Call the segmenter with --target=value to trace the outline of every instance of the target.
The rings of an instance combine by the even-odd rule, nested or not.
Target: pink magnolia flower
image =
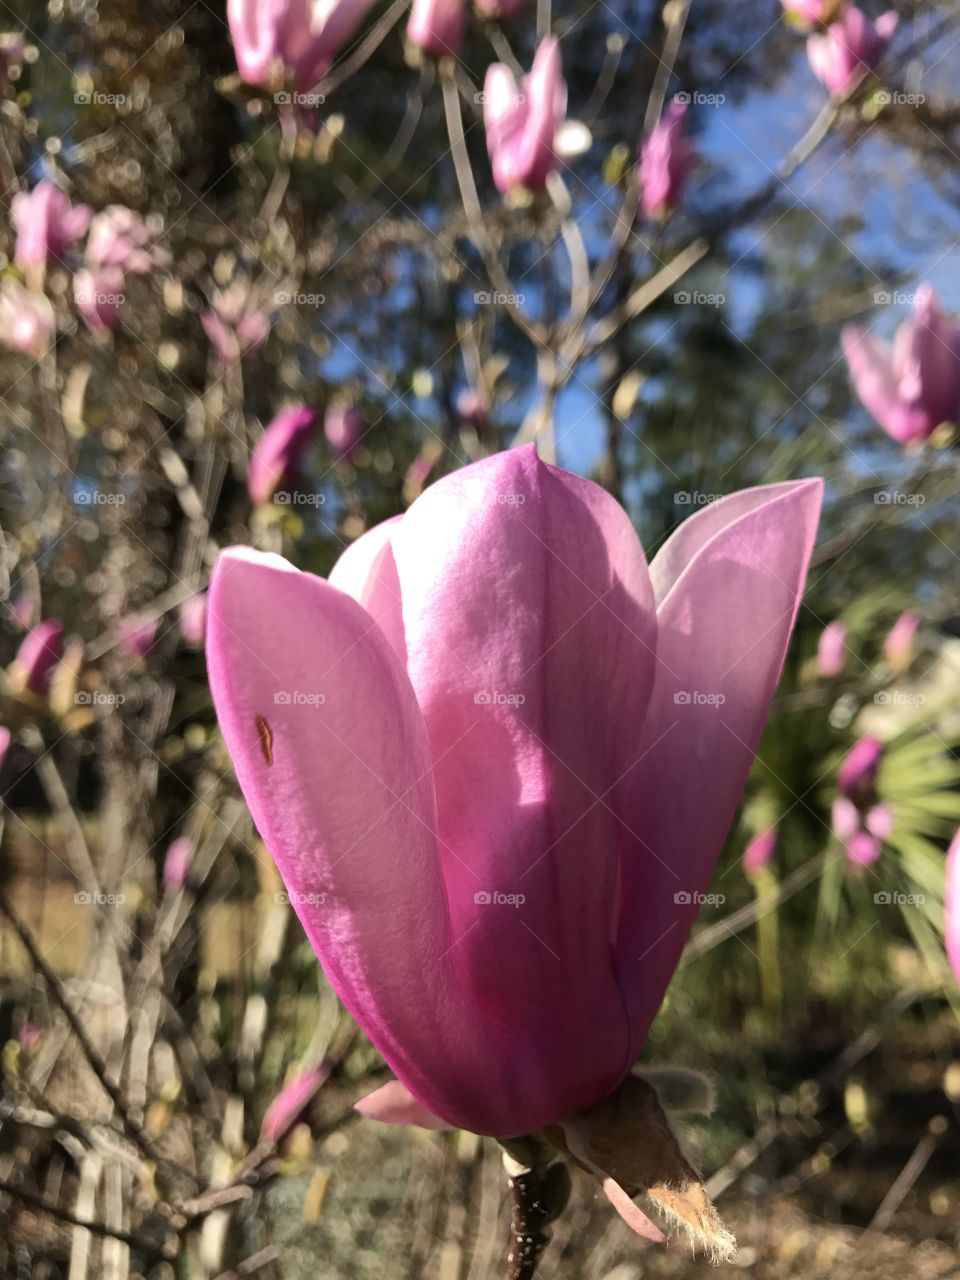
[[[120,320],[120,311],[125,300],[123,271],[114,266],[83,268],[74,275],[74,301],[80,314],[88,328],[93,332],[116,328]]]
[[[627,514],[600,486],[544,463],[529,446],[494,456],[438,480],[400,517],[375,527],[347,548],[326,583],[274,556],[238,546],[220,555],[209,593],[207,660],[216,713],[254,821],[282,874],[301,922],[335,989],[399,1078],[363,1105],[379,1118],[450,1124],[501,1137],[534,1132],[608,1096],[627,1076],[662,1000],[729,827],[767,715],[799,603],[821,505],[820,481],[777,484],[730,495],[687,519],[648,566]],[[306,702],[289,697],[297,688],[317,694]]]
[[[373,0],[329,0],[321,5],[308,0],[227,0],[227,18],[241,78],[251,84],[267,88],[281,85],[286,78],[293,80],[301,91],[308,91],[327,73],[340,50],[360,24],[373,4]]]
[[[255,297],[253,290],[246,281],[236,281],[225,290],[218,291],[213,298],[211,308],[201,314],[201,321],[206,334],[224,364],[233,365],[263,344],[270,330],[270,318]]]
[[[366,427],[362,411],[355,406],[331,409],[326,414],[324,424],[324,433],[328,446],[338,460],[349,460],[356,451],[361,442]]]
[[[202,646],[204,640],[206,623],[206,608],[207,604],[206,593],[197,593],[186,600],[180,605],[179,614],[181,635],[187,644],[196,647]]]
[[[407,38],[424,52],[433,56],[455,55],[462,45],[464,26],[464,0],[413,0],[407,31]]]
[[[15,263],[22,268],[29,268],[51,260],[59,261],[68,247],[86,232],[91,216],[91,209],[85,205],[72,206],[68,196],[50,179],[42,179],[30,193],[22,192],[15,195],[11,203],[11,218],[17,233],[15,253]]]
[[[887,804],[875,804],[862,811],[851,801],[841,797],[833,805],[833,831],[844,845],[849,861],[861,867],[872,866],[882,854],[883,843],[889,838],[892,831],[894,818],[892,809]]]
[[[901,444],[926,439],[940,423],[955,421],[960,414],[960,327],[946,319],[932,286],[923,284],[917,291],[912,318],[898,326],[892,350],[858,326],[846,326],[842,333],[842,345],[854,385],[861,402],[889,435]]]
[[[875,837],[880,840],[887,840],[892,833],[894,822],[894,815],[893,810],[888,804],[874,804],[865,814],[864,823],[867,830]]]
[[[124,273],[144,276],[155,266],[165,264],[169,259],[168,254],[155,246],[148,248],[154,235],[139,213],[120,205],[112,205],[95,215],[91,223],[85,254],[88,263],[100,266],[117,268]]]
[[[52,305],[45,294],[27,288],[15,278],[7,277],[0,284],[0,344],[12,351],[37,358],[47,349],[55,332],[56,322]]]
[[[856,805],[848,797],[840,795],[834,802],[831,813],[831,823],[833,832],[841,842],[847,844],[859,830],[861,824],[860,813]]]
[[[848,629],[840,620],[835,620],[825,626],[819,638],[817,654],[817,668],[820,675],[826,678],[833,678],[842,674],[846,666]]]
[[[945,916],[945,942],[948,959],[956,979],[960,984],[960,829],[958,829],[949,848],[946,859]]]
[[[505,194],[518,187],[540,191],[558,162],[556,143],[557,133],[564,120],[566,105],[566,86],[563,78],[559,43],[555,36],[548,36],[538,46],[530,73],[520,85],[510,69],[502,63],[494,63],[487,70],[484,86],[484,120],[487,144],[495,184],[500,192]]]
[[[156,641],[158,630],[158,619],[144,615],[132,615],[119,622],[117,636],[117,648],[128,657],[135,660],[143,660],[148,657]]]
[[[279,412],[265,430],[252,451],[248,467],[247,484],[250,501],[256,505],[262,505],[270,501],[279,488],[295,485],[301,459],[308,445],[317,420],[316,410],[305,405],[294,405]]]
[[[774,827],[762,830],[751,840],[746,849],[742,861],[743,869],[748,876],[754,875],[769,865],[779,841],[778,830]]]
[[[285,1086],[269,1106],[263,1118],[260,1137],[262,1141],[279,1142],[298,1120],[322,1085],[328,1073],[325,1069],[313,1069],[299,1073]]]
[[[467,388],[460,391],[456,400],[456,407],[457,413],[462,421],[476,430],[482,430],[489,422],[488,407],[484,396],[477,390],[473,388]]]
[[[872,792],[876,785],[878,771],[885,749],[884,743],[874,735],[868,735],[857,742],[846,756],[838,771],[837,784],[841,795],[854,799],[867,792]]]
[[[188,837],[179,837],[172,841],[166,852],[163,869],[163,882],[167,887],[175,889],[180,888],[185,884],[194,852],[194,846],[192,840]]]
[[[63,653],[63,625],[59,620],[52,619],[41,622],[32,628],[21,643],[13,663],[13,669],[17,681],[28,690],[41,696],[47,693],[53,668],[59,663]]]
[[[919,616],[912,611],[904,611],[892,626],[883,643],[883,654],[892,668],[899,673],[909,668],[915,654],[915,638],[919,623]]]
[[[878,802],[877,793],[878,770],[885,750],[883,742],[875,736],[867,736],[856,743],[840,766],[837,777],[838,795],[832,810],[832,830],[844,847],[850,861],[861,866],[871,866],[881,855],[883,842],[889,837],[893,827],[893,811],[888,805]]]
[[[809,35],[807,42],[808,60],[813,73],[835,97],[845,97],[860,83],[864,76],[877,70],[899,22],[897,14],[891,10],[883,14],[873,22],[865,16],[861,10],[852,5],[843,10],[825,32]]]
[[[694,144],[684,133],[688,108],[686,103],[673,101],[642,144],[638,176],[641,187],[641,200],[644,211],[650,216],[662,216],[679,204],[686,179],[697,158],[697,151]]]

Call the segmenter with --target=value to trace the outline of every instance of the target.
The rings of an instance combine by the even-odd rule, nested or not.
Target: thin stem
[[[500,305],[530,342],[539,349],[544,346],[545,336],[541,327],[523,312],[517,299],[518,295],[498,255],[485,224],[466,145],[458,90],[451,65],[441,64],[441,80],[448,135],[459,189],[470,236],[480,252],[490,281],[503,300],[499,303],[495,293],[495,304]]]
[[[734,912],[727,917],[704,929],[693,938],[685,949],[681,963],[681,968],[711,950],[728,938],[740,932],[798,892],[818,876],[828,855],[824,851],[816,855],[787,876],[769,893]]]
[[[81,1217],[38,1195],[4,1179],[0,1179],[0,1193],[13,1197],[34,1210],[47,1214],[55,1219],[86,1230],[99,1237],[119,1240],[148,1258],[172,1262],[177,1255],[159,1242],[151,1241],[139,1235],[92,1220]]]
[[[317,87],[327,97],[366,63],[373,55],[400,20],[408,6],[407,0],[396,0],[374,24],[364,38],[353,48],[349,54],[336,64]]]
[[[124,1128],[145,1158],[197,1183],[195,1175],[166,1157],[158,1151],[152,1139],[131,1115],[122,1092],[108,1072],[105,1062],[89,1038],[59,978],[49,966],[36,944],[30,932],[23,923],[2,890],[0,890],[0,909],[19,939],[67,1021],[88,1063],[101,1085],[112,1101]]]
[[[550,1239],[549,1225],[559,1217],[566,1205],[570,1189],[570,1180],[567,1166],[561,1161],[527,1167],[505,1151],[503,1160],[512,1196],[511,1223],[511,1247],[508,1255],[507,1280],[531,1280],[535,1276],[540,1259]]]

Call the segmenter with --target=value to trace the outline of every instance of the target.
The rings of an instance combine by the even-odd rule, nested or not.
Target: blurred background
[[[406,4],[374,4],[307,102],[240,79],[222,0],[20,0],[0,12],[0,171],[4,211],[0,245],[0,659],[3,663],[0,882],[0,1272],[13,1277],[241,1276],[469,1280],[504,1274],[509,1208],[498,1148],[472,1135],[380,1128],[350,1108],[388,1072],[331,994],[248,817],[215,722],[205,676],[202,595],[219,546],[250,542],[325,576],[344,546],[448,472],[521,440],[608,487],[630,511],[649,556],[690,512],[744,486],[810,475],[826,478],[825,518],[788,662],[737,822],[643,1061],[697,1067],[716,1082],[715,1114],[687,1126],[686,1139],[741,1250],[722,1275],[960,1277],[960,1000],[944,947],[945,854],[960,819],[960,466],[949,423],[904,447],[859,403],[840,342],[850,322],[888,343],[927,282],[948,314],[960,309],[960,29],[954,0],[905,0],[881,72],[840,103],[811,72],[805,35],[774,0],[525,4],[503,20],[471,13],[457,58],[440,63],[405,41]],[[560,36],[570,118],[588,125],[593,141],[533,199],[503,198],[492,182],[482,120],[483,72],[494,59],[525,70],[548,27]],[[631,1236],[589,1179],[576,1174],[571,1208],[555,1228],[540,1274],[589,1280],[692,1275],[707,1266],[677,1246],[662,1254]],[[678,94],[698,157],[668,218],[637,210],[637,145]],[[45,181],[88,210],[40,265],[19,244],[55,218],[21,197]],[[308,406],[287,470],[257,488],[250,452],[289,405]],[[307,1072],[301,1106],[279,1125],[268,1104]],[[862,739],[876,746],[872,764],[845,783],[840,764]]]

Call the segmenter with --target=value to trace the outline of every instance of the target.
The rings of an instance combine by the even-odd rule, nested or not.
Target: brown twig
[[[245,1277],[252,1275],[279,1257],[279,1251],[276,1246],[268,1245],[238,1264],[236,1268],[221,1273],[215,1280],[241,1280]]]
[[[756,921],[759,917],[773,911],[783,902],[811,882],[820,872],[827,856],[823,850],[780,881],[774,890],[701,931],[692,939],[685,949],[681,963],[681,967],[711,950],[729,937],[733,936]]]
[[[51,968],[37,946],[30,932],[20,919],[4,893],[0,889],[0,910],[16,934],[69,1025],[92,1071],[111,1100],[125,1130],[146,1159],[188,1178],[196,1184],[196,1176],[160,1153],[149,1135],[131,1116],[122,1092],[116,1082],[112,1079],[102,1058],[88,1036],[61,981]]]
[[[148,1257],[163,1261],[172,1261],[177,1257],[176,1252],[163,1244],[150,1241],[139,1235],[92,1220],[88,1220],[35,1193],[31,1192],[4,1179],[0,1179],[0,1192],[15,1198],[31,1208],[48,1215],[71,1226],[82,1228],[102,1238],[114,1239],[124,1243]]]

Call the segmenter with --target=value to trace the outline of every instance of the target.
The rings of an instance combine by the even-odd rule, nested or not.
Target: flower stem
[[[507,1280],[533,1280],[540,1258],[550,1238],[549,1226],[564,1211],[570,1191],[569,1173],[565,1164],[559,1161],[527,1167],[505,1152],[503,1157],[512,1195],[511,1228],[511,1245],[508,1257]]]

